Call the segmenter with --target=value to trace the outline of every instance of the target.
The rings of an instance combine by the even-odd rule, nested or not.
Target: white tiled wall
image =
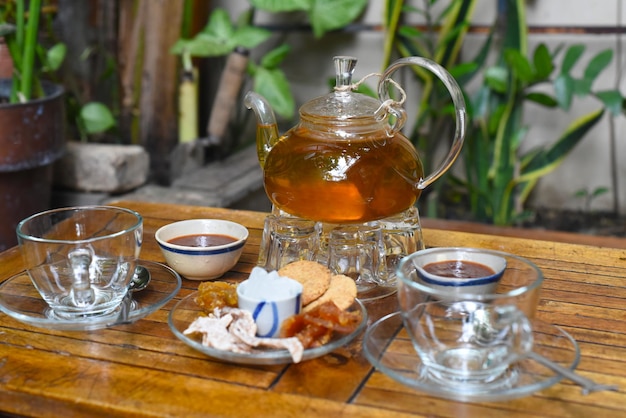
[[[325,92],[327,88],[327,79],[333,76],[332,56],[343,54],[355,55],[360,60],[354,77],[359,78],[368,73],[381,71],[383,37],[381,32],[374,30],[365,30],[357,34],[330,34],[321,41],[315,39],[306,31],[298,31],[287,34],[293,50],[284,67],[293,88],[298,105]],[[601,124],[594,129],[555,172],[549,174],[541,180],[533,197],[533,204],[538,206],[582,208],[582,200],[574,197],[574,193],[581,189],[593,190],[598,187],[611,187],[609,137],[609,117],[605,116]],[[528,0],[527,19],[529,26],[625,27],[626,18],[626,0]],[[573,119],[597,107],[597,102],[590,100],[580,103],[576,103],[569,114],[550,112],[529,106],[526,115],[532,129],[522,148],[527,149],[542,142],[556,139]],[[617,34],[556,34],[534,33],[529,36],[530,51],[541,41],[553,48],[560,43],[570,44],[582,43],[588,46],[583,62],[600,50],[617,47]],[[615,121],[619,179],[618,190],[621,213],[626,213],[626,164],[620,156],[626,156],[626,117],[622,116]],[[474,21],[475,25],[490,25],[495,15],[496,0],[482,0],[476,8]],[[383,0],[371,0],[361,22],[369,25],[381,25]],[[597,88],[614,88],[619,70],[623,73],[623,65],[619,65],[616,54],[610,68],[598,82]],[[212,4],[233,10],[234,17],[248,6],[246,0],[216,0]],[[593,201],[592,210],[613,210],[612,194],[606,194]],[[267,15],[259,14],[256,21],[266,23],[270,20]],[[292,22],[298,15],[285,15],[282,22]],[[626,93],[626,81],[622,80],[620,87]],[[465,48],[471,48],[471,41]]]

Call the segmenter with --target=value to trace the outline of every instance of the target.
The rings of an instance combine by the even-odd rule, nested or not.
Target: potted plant
[[[63,59],[64,45],[58,45],[46,52],[38,41],[39,18],[42,7],[41,0],[30,0],[27,8],[24,0],[0,2],[0,37],[3,37],[12,59],[13,73],[10,78],[0,79],[0,124],[3,128],[0,132],[0,217],[4,220],[0,225],[0,251],[16,244],[15,227],[22,218],[49,208],[52,185],[52,163],[63,154],[65,146],[65,127],[64,90],[62,86],[38,79],[41,73],[55,69]]]
[[[424,10],[406,8],[403,0],[387,0],[386,29],[388,36],[385,51],[388,60],[394,51],[403,56],[418,55],[429,57],[449,69],[463,90],[468,108],[468,129],[460,161],[463,172],[449,173],[434,186],[432,196],[423,213],[433,217],[448,216],[444,211],[457,209],[471,220],[499,225],[519,224],[534,215],[525,203],[540,179],[557,168],[609,111],[615,117],[622,114],[624,99],[618,90],[597,90],[593,84],[603,73],[613,58],[613,50],[602,50],[585,63],[581,59],[586,45],[561,45],[553,51],[541,42],[532,52],[528,46],[528,29],[525,19],[527,6],[523,0],[498,1],[496,19],[477,54],[464,62],[460,51],[478,0],[448,0],[439,2],[446,6],[443,13],[433,16],[436,0],[427,3]],[[416,78],[423,86],[424,95],[414,119],[416,123],[411,138],[420,149],[428,149],[427,155],[434,155],[438,141],[450,127],[450,100],[430,74],[416,71]],[[521,145],[529,136],[530,124],[524,118],[525,109],[530,105],[566,113],[576,98],[593,98],[598,104],[597,109],[572,120],[569,126],[559,137],[547,138],[543,144],[526,151]],[[428,16],[431,26],[423,30],[403,23],[402,14],[407,12]],[[585,66],[582,77],[576,77],[572,70],[576,64]]]

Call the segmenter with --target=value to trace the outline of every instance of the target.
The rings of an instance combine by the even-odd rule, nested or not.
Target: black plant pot
[[[0,103],[0,252],[17,244],[15,229],[20,220],[30,215],[50,208],[52,181],[52,164],[64,154],[66,140],[65,131],[65,112],[63,96],[65,90],[61,86],[44,82],[43,87],[47,97],[20,104]],[[9,97],[11,86],[11,79],[0,79],[0,97]]]

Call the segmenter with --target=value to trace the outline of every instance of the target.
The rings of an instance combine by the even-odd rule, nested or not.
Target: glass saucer
[[[273,349],[256,349],[251,353],[237,353],[213,348],[202,345],[200,336],[183,334],[191,322],[201,315],[202,310],[194,300],[198,292],[193,292],[176,304],[170,312],[168,321],[170,328],[176,337],[191,347],[213,358],[233,363],[257,365],[272,365],[293,363],[292,357],[287,350]],[[352,312],[360,312],[362,319],[360,324],[352,333],[344,335],[335,334],[329,342],[319,347],[305,349],[301,361],[309,360],[325,355],[350,342],[363,331],[367,323],[367,311],[360,301],[356,300],[348,310]]]
[[[435,396],[458,401],[501,401],[523,397],[547,388],[562,380],[562,376],[530,359],[524,359],[510,366],[506,374],[506,383],[499,386],[495,385],[486,386],[483,390],[475,387],[468,391],[442,384],[429,376],[414,349],[408,334],[404,329],[401,314],[397,312],[380,319],[366,330],[363,341],[364,352],[370,363],[387,376],[407,386]],[[573,371],[580,361],[580,351],[577,343],[569,334],[557,327],[538,320],[533,320],[534,351],[555,362]]]
[[[357,286],[357,299],[363,302],[368,302],[384,298],[392,295],[397,292],[397,288],[395,284],[393,285],[383,286],[385,285],[372,284],[370,287],[364,286],[361,287]]]
[[[119,308],[106,315],[81,319],[63,319],[52,316],[49,308],[32,283],[30,278],[26,272],[22,272],[0,283],[0,310],[15,319],[33,326],[57,330],[78,331],[94,330],[105,328],[115,323],[119,314]],[[148,286],[143,290],[133,294],[133,300],[128,318],[129,322],[133,322],[154,312],[163,306],[176,295],[181,287],[181,277],[170,268],[162,264],[139,259],[138,264],[148,269],[151,275],[151,280]]]

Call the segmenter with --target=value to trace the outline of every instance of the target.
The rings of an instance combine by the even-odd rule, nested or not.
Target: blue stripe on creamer
[[[190,255],[213,255],[232,252],[237,250],[241,248],[245,245],[245,241],[243,241],[236,245],[225,248],[217,249],[209,249],[212,247],[209,247],[205,250],[190,250],[180,249],[162,245],[160,242],[159,246],[165,250],[168,251],[179,254]]]
[[[272,326],[268,333],[264,335],[257,335],[260,337],[272,337],[278,329],[279,325],[278,308],[276,302],[269,302],[263,301],[258,303],[253,313],[253,319],[256,321],[266,305],[266,304],[270,306],[272,310]]]

